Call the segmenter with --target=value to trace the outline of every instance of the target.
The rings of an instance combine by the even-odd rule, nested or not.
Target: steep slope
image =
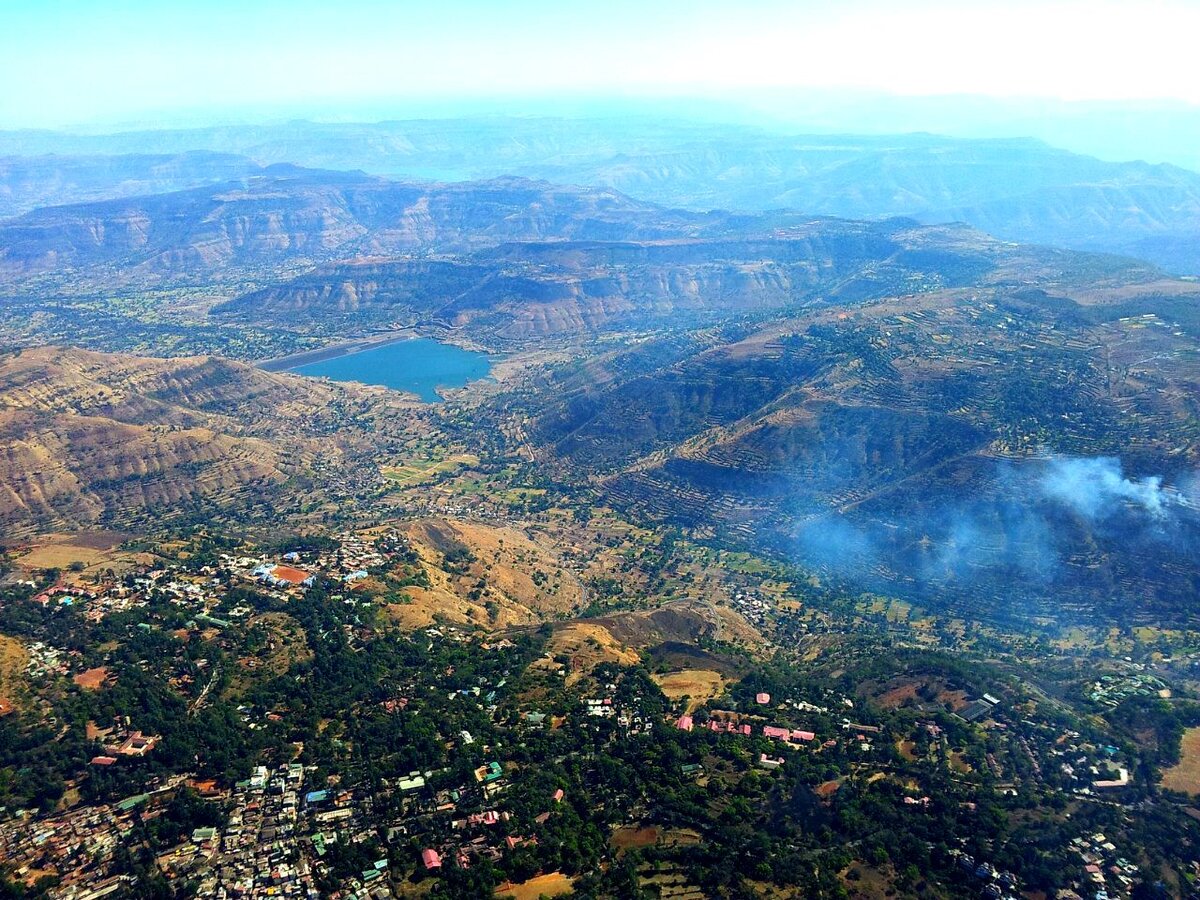
[[[1018,250],[970,289],[935,290],[845,306],[816,306],[761,328],[727,327],[666,346],[661,340],[558,368],[532,396],[498,398],[507,415],[517,416],[544,464],[589,474],[603,501],[640,518],[684,524],[759,548],[765,546],[860,586],[908,593],[931,606],[1001,616],[1089,617],[1122,605],[1132,615],[1193,620],[1200,575],[1188,560],[1200,543],[1195,486],[1200,463],[1200,379],[1194,361],[1200,342],[1196,284],[1166,280],[1110,261]]]
[[[0,413],[0,446],[4,446],[0,499],[0,518],[10,535],[33,526],[56,528],[115,521],[133,521],[150,510],[170,520],[171,512],[192,501],[213,500],[234,507],[249,494],[276,488],[286,479],[288,466],[267,442],[251,439],[239,440],[202,427],[168,431],[131,425],[100,417],[5,410]]]
[[[407,602],[389,606],[390,615],[407,628],[425,627],[439,620],[502,627],[530,624],[570,613],[580,605],[585,593],[576,575],[567,568],[557,549],[532,539],[517,528],[448,519],[422,519],[407,524],[404,532],[418,555],[429,585],[406,586]]]
[[[269,503],[279,508],[296,497],[313,468],[339,467],[350,484],[362,468],[358,458],[372,446],[362,431],[390,418],[387,411],[404,405],[377,392],[265,373],[250,366],[206,357],[165,360],[118,356],[54,348],[41,348],[0,357],[0,522],[9,536],[35,528],[62,528],[88,524],[166,521],[200,511],[232,513]]]
[[[966,284],[988,271],[1004,249],[983,236],[963,230],[923,230],[903,221],[869,224],[826,219],[797,222],[770,216],[710,218],[705,230],[717,235],[638,241],[534,241],[504,244],[457,259],[354,263],[325,267],[282,284],[264,288],[216,307],[215,316],[254,323],[283,317],[298,323],[434,323],[469,330],[487,340],[527,341],[541,337],[588,334],[627,327],[679,327],[688,322],[769,314],[799,304],[835,299],[852,301],[896,290]],[[719,233],[739,229],[737,237]]]
[[[42,209],[0,224],[0,274],[12,276],[102,268],[119,282],[148,277],[210,275],[225,268],[317,258],[366,233],[351,211],[345,190],[364,181],[350,176],[319,183],[311,180],[255,178],[241,184],[105,202]]]
[[[272,272],[282,265],[306,265],[327,259],[469,249],[510,240],[569,239],[600,240],[651,238],[687,233],[706,221],[702,216],[668,213],[608,191],[561,187],[515,179],[452,185],[400,183],[358,174],[300,170],[293,167],[272,167],[263,175],[216,187],[105,202],[43,209],[0,223],[0,276],[11,278],[47,273],[122,282],[202,281],[231,272]]]

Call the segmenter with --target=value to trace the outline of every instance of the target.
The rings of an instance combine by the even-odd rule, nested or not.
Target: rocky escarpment
[[[491,246],[504,241],[567,238],[608,240],[663,236],[706,223],[707,216],[665,212],[606,190],[563,187],[517,179],[448,185],[403,183],[351,173],[322,172],[279,166],[236,182],[159,195],[40,209],[0,223],[0,276],[9,280],[42,273],[70,274],[77,279],[98,276],[133,283],[199,280],[223,274],[340,259]]]
[[[488,337],[520,341],[542,336],[590,334],[613,328],[677,326],[689,321],[760,315],[819,300],[857,300],[897,290],[966,283],[991,269],[998,247],[972,232],[970,246],[958,246],[933,233],[898,222],[860,223],[825,220],[786,224],[766,218],[739,223],[743,236],[713,235],[637,241],[513,241],[452,259],[407,259],[333,265],[232,300],[214,309],[216,316],[258,323],[281,317],[304,323],[328,321],[436,323],[487,333]]]

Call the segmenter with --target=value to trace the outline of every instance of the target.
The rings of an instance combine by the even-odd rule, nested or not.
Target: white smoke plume
[[[1080,584],[1093,591],[1107,577],[1090,580],[1089,569],[1071,560],[1080,555],[1116,566],[1108,572],[1122,584],[1126,572],[1145,567],[1154,579],[1193,585],[1194,551],[1200,544],[1200,473],[1174,473],[1169,484],[1160,475],[1127,477],[1120,460],[1112,457],[1073,457],[1054,455],[1020,463],[998,462],[980,490],[964,493],[956,484],[934,485],[927,503],[901,502],[826,514],[805,522],[797,531],[795,544],[799,561],[884,590],[917,586],[920,590],[994,588],[998,579],[1005,579],[1005,593],[1013,598],[1046,596],[1051,584],[1058,589]]]
[[[1161,520],[1168,516],[1168,508],[1181,502],[1177,493],[1164,491],[1161,477],[1150,476],[1135,480],[1125,477],[1120,460],[1112,457],[1079,458],[1065,457],[1054,457],[1049,462],[1039,481],[1039,486],[1045,496],[1070,508],[1080,515],[1092,520],[1107,518],[1123,506],[1139,508],[1152,517]]]

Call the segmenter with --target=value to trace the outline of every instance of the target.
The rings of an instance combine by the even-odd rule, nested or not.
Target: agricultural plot
[[[1187,729],[1182,738],[1179,764],[1164,771],[1161,784],[1165,788],[1194,795],[1200,794],[1200,727]]]

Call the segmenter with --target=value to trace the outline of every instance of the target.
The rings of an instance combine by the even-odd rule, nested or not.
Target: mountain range
[[[540,180],[510,175],[475,181],[419,181],[273,162],[223,158],[221,180],[167,192],[40,207],[0,222],[0,277],[12,308],[56,309],[56,333],[97,310],[137,325],[166,322],[224,348],[245,348],[244,335],[285,334],[309,346],[401,327],[513,355],[506,378],[455,401],[483,431],[473,439],[433,412],[422,427],[445,429],[480,459],[497,448],[537,461],[541,473],[637,520],[673,523],[720,541],[789,557],[813,571],[973,615],[1070,616],[1189,617],[1171,598],[1195,595],[1197,421],[1200,286],[1137,259],[1006,240],[967,225],[877,214],[913,195],[1009,217],[1033,215],[1027,202],[1005,209],[997,188],[1042,195],[1073,174],[1100,182],[1116,170],[1023,142],[969,145],[920,136],[859,142],[857,163],[846,162],[846,143],[807,148],[806,177],[796,180],[784,157],[716,154],[701,127],[675,150],[676,163],[612,162],[611,146],[583,147],[564,125],[516,143],[496,140],[497,166],[539,157]],[[344,497],[377,498],[384,466],[415,419],[410,402],[380,390],[304,380],[214,358],[161,360],[42,348],[8,356],[1,371],[10,493],[0,513],[9,530],[148,522],[164,502],[206,514],[268,517],[283,509],[336,510]],[[1129,184],[1193,177],[1184,171],[1130,164],[1095,225],[1129,214]],[[665,205],[618,191],[609,182],[653,196],[739,191],[741,211]],[[609,167],[590,186],[559,183],[603,157]],[[1164,187],[1155,217],[1173,217],[1187,190]],[[837,202],[877,211],[867,220],[830,216]],[[1069,215],[1083,216],[1095,184],[1071,201]],[[443,164],[469,166],[470,153],[445,150]],[[802,204],[767,202],[813,189]],[[820,174],[830,193],[803,185]],[[892,187],[871,180],[886,169]]]
[[[178,280],[209,280],[230,270],[248,271],[291,263],[312,264],[322,260],[454,252],[509,240],[535,240],[547,237],[609,240],[678,235],[689,229],[698,232],[729,217],[664,211],[610,191],[559,186],[520,179],[498,179],[485,183],[433,184],[399,182],[365,175],[277,166],[249,179],[177,192],[44,208],[0,222],[0,275],[12,278],[46,273],[139,283]]]
[[[912,217],[926,224],[962,221],[1003,239],[1138,256],[1181,274],[1198,274],[1200,253],[1200,173],[1168,165],[1105,161],[1057,149],[1032,139],[968,140],[927,135],[792,135],[741,126],[642,120],[499,119],[405,121],[358,125],[299,122],[255,127],[236,126],[84,136],[33,132],[0,133],[0,199],[0,213],[28,211],[32,203],[71,202],[104,196],[117,197],[154,178],[138,171],[158,164],[183,182],[203,183],[201,153],[215,154],[207,182],[224,182],[235,169],[284,163],[420,180],[459,181],[512,175],[609,188],[659,205],[756,211],[784,208],[807,214],[857,218]]]

